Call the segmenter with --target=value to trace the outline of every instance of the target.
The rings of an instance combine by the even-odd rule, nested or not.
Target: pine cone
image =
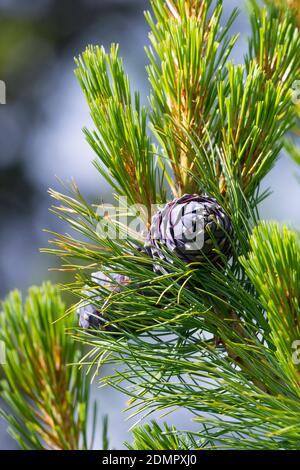
[[[231,244],[230,240],[233,234],[233,229],[231,221],[229,217],[215,199],[194,194],[195,195],[185,195],[170,202],[153,216],[151,226],[144,246],[147,253],[152,257],[168,261],[167,257],[161,247],[165,247],[170,251],[174,252],[179,258],[188,263],[193,262],[204,262],[208,259],[214,262],[220,260],[222,254],[229,258],[231,254]],[[154,266],[154,270],[163,272],[161,267]]]
[[[100,293],[97,288],[89,289],[87,285],[83,291],[84,295],[91,298],[91,304],[86,300],[83,301],[77,312],[79,316],[79,323],[80,327],[87,329],[92,327],[97,328],[106,322],[102,314],[102,311],[95,307],[94,303],[103,300],[102,308],[104,308],[106,304],[106,300],[102,298],[102,292]],[[109,290],[113,293],[121,292],[122,286],[129,282],[129,278],[123,275],[114,273],[110,273],[110,277],[101,272],[96,272],[91,275],[91,279],[102,288]]]

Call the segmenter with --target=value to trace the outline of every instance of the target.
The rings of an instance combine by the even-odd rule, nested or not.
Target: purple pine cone
[[[95,302],[99,303],[99,301],[103,300],[102,308],[104,308],[106,303],[105,299],[103,299],[103,293],[102,289],[106,289],[114,293],[121,292],[123,286],[129,282],[129,278],[123,275],[114,273],[110,273],[110,277],[101,272],[96,272],[91,275],[92,280],[101,287],[101,291],[96,288],[88,289],[88,286],[83,290],[83,294],[91,299],[91,303],[84,299],[79,307],[77,312],[79,316],[79,323],[80,327],[87,329],[92,327],[97,328],[105,322],[101,311],[94,304]]]
[[[159,258],[166,261],[167,257],[162,251],[162,246],[173,252],[181,259],[186,262],[202,262],[208,259],[212,261],[217,261],[220,257],[220,252],[228,258],[231,256],[231,238],[233,234],[233,227],[229,217],[215,199],[194,194],[192,195],[185,195],[170,202],[153,216],[151,226],[144,246],[147,253],[154,258]],[[154,267],[156,271],[163,272],[162,268]]]

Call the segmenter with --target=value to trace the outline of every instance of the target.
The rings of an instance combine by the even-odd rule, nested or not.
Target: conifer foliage
[[[299,449],[300,371],[298,350],[300,341],[300,236],[289,228],[260,220],[259,204],[269,193],[260,191],[261,182],[273,167],[285,145],[296,158],[298,148],[286,138],[298,129],[299,103],[293,99],[295,83],[300,79],[300,40],[297,1],[267,1],[263,9],[256,0],[249,1],[251,33],[244,64],[236,65],[231,59],[231,53],[239,38],[230,31],[238,13],[234,10],[226,23],[223,18],[223,2],[210,0],[151,0],[152,11],[145,14],[150,28],[147,70],[151,87],[148,107],[143,107],[138,93],[133,94],[116,44],[107,53],[103,47],[89,46],[77,60],[76,75],[86,97],[94,127],[83,131],[95,153],[95,167],[113,188],[119,208],[112,214],[86,201],[74,182],[67,195],[50,189],[55,214],[69,224],[69,234],[52,234],[51,248],[44,250],[62,258],[63,268],[75,270],[74,281],[68,287],[79,300],[71,309],[81,314],[83,305],[101,321],[73,329],[73,338],[88,350],[79,362],[89,367],[95,377],[103,364],[113,364],[113,375],[98,377],[101,382],[129,394],[128,411],[137,421],[153,412],[169,413],[179,408],[187,410],[198,427],[192,431],[153,421],[134,428],[134,441],[126,446],[132,449],[187,449],[208,448],[255,449]],[[191,228],[200,217],[193,205],[187,219],[179,203],[183,201],[208,201],[204,227],[205,251],[187,257],[174,241],[176,226]],[[205,231],[206,224],[224,242],[221,231],[225,226],[226,256],[221,243],[214,244]],[[151,223],[163,236],[148,244]],[[75,396],[76,406],[82,402],[81,379]],[[174,224],[167,205],[171,202],[177,219]],[[212,205],[217,208],[222,223],[209,211]],[[138,217],[141,223],[135,229],[129,222]],[[7,322],[12,308],[5,304]],[[162,233],[163,215],[169,217]],[[109,282],[97,283],[96,274]],[[77,445],[77,435],[69,446]]]
[[[259,220],[259,203],[269,194],[260,192],[260,183],[276,162],[288,132],[295,127],[297,110],[292,98],[293,84],[299,77],[300,35],[293,10],[269,3],[262,9],[255,0],[249,2],[252,32],[244,65],[236,65],[229,58],[238,38],[230,33],[237,12],[222,26],[222,2],[190,0],[168,1],[152,0],[152,13],[145,14],[150,27],[150,46],[146,49],[150,63],[147,69],[152,88],[149,99],[149,110],[140,109],[138,94],[133,100],[116,45],[108,55],[103,48],[91,47],[78,59],[76,72],[91,110],[96,130],[86,132],[88,140],[97,153],[96,167],[115,189],[117,198],[130,191],[130,203],[156,203],[190,194],[214,198],[230,219],[233,232],[231,236],[232,253],[221,266],[208,257],[190,258],[187,264],[167,242],[161,248],[164,254],[153,259],[143,250],[143,234],[132,231],[125,237],[103,237],[97,228],[101,218],[73,185],[70,196],[51,191],[51,195],[61,203],[52,210],[90,241],[82,242],[75,236],[56,235],[52,241],[57,247],[50,250],[78,270],[78,278],[70,288],[81,297],[84,282],[95,288],[89,274],[91,268],[128,277],[130,281],[121,289],[109,289],[101,302],[102,314],[106,320],[106,327],[95,330],[77,331],[76,338],[91,348],[84,360],[96,368],[104,363],[114,363],[115,374],[100,380],[130,395],[129,409],[133,417],[141,417],[155,411],[187,409],[200,427],[192,433],[161,426],[154,422],[135,430],[133,448],[172,448],[176,445],[186,448],[299,449],[300,428],[298,418],[300,404],[299,369],[294,348],[300,333],[299,261],[300,251],[298,236],[288,228]],[[125,228],[118,220],[107,217],[107,225],[123,235]]]
[[[23,449],[39,449],[66,450],[87,449],[93,446],[93,434],[89,443],[88,438],[88,415],[90,400],[89,381],[76,364],[84,352],[66,334],[66,330],[75,324],[70,316],[66,317],[66,311],[57,288],[47,282],[39,288],[31,287],[24,303],[19,291],[12,292],[3,303],[0,316],[0,339],[5,346],[5,362],[3,366],[4,377],[1,383],[1,396],[6,404],[5,411],[1,409],[1,414],[9,423],[9,432]],[[97,417],[95,404],[92,419],[94,431]]]

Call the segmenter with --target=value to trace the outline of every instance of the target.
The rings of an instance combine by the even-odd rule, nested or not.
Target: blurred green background
[[[43,279],[63,281],[62,276],[48,271],[49,267],[59,266],[54,259],[39,253],[39,248],[47,245],[48,235],[42,232],[43,228],[60,231],[67,229],[47,211],[51,202],[47,194],[48,187],[60,188],[55,176],[67,181],[74,177],[86,198],[90,200],[110,200],[111,194],[110,189],[92,166],[92,153],[84,139],[81,128],[90,124],[87,106],[73,73],[74,66],[73,57],[81,52],[90,43],[102,44],[107,47],[111,42],[119,42],[126,69],[130,76],[133,89],[140,89],[145,103],[148,90],[148,84],[145,71],[146,59],[143,48],[147,41],[147,27],[142,11],[150,6],[147,0],[0,0],[0,79],[5,81],[7,88],[7,103],[0,108],[0,299],[16,286],[23,291],[33,283],[40,284]],[[262,204],[262,217],[284,221],[293,226],[300,227],[300,188],[295,177],[296,167],[284,153],[277,165],[265,181],[264,186],[272,186],[273,193],[269,199]],[[125,404],[126,397],[116,392],[102,390],[100,394],[95,390],[101,408],[110,415],[111,444],[118,449],[127,437],[128,424],[120,413]],[[233,30],[242,32],[232,58],[237,62],[242,62],[247,43],[249,25],[243,1],[231,0],[225,2],[225,18],[236,5],[242,9]],[[16,446],[6,433],[6,424],[0,420],[0,449]],[[181,429],[189,417],[182,411],[173,418]]]

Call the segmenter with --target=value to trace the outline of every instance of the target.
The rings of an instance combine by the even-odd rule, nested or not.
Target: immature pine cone
[[[233,229],[231,221],[229,217],[215,199],[194,194],[192,195],[185,195],[170,202],[153,216],[151,226],[145,244],[145,249],[148,254],[154,258],[158,258],[167,261],[167,256],[162,251],[162,246],[173,252],[181,259],[186,262],[203,262],[207,259],[214,262],[219,259],[221,253],[229,258],[231,254],[231,238],[233,234]],[[162,269],[158,269],[154,267],[155,270],[162,271]]]
[[[99,303],[103,297],[103,293],[96,287],[92,289],[88,289],[88,286],[85,286],[85,290],[83,290],[83,294],[91,299],[91,301],[83,300],[77,312],[79,316],[79,323],[80,327],[87,329],[91,327],[98,328],[102,322],[103,325],[106,322],[102,315],[102,312],[95,306],[95,302]],[[114,293],[122,292],[122,285],[129,283],[129,278],[123,275],[114,273],[110,273],[110,277],[101,272],[96,272],[91,275],[91,279],[102,288],[109,290]],[[106,304],[105,298],[103,301],[102,308],[104,308]]]

